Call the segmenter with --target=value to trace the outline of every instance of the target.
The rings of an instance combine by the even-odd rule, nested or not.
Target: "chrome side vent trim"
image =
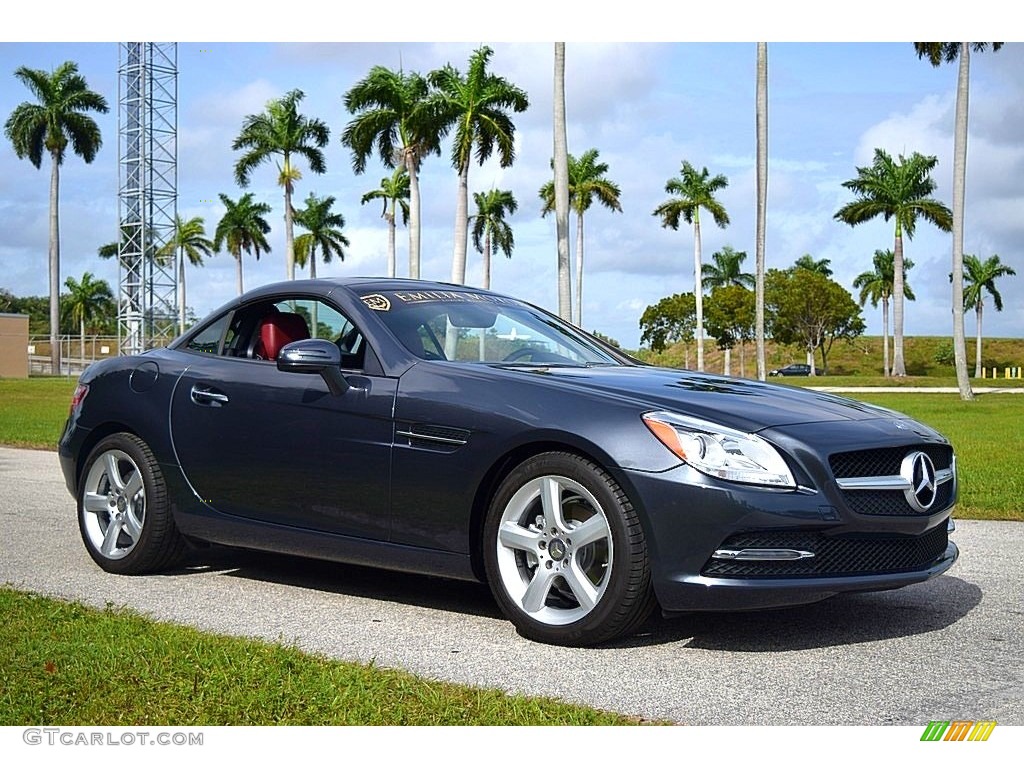
[[[469,432],[464,430],[447,427],[417,424],[411,425],[406,429],[396,429],[396,435],[407,438],[411,443],[422,441],[450,446],[463,446],[468,442]]]
[[[816,556],[813,552],[804,550],[788,549],[748,548],[740,550],[722,549],[714,551],[712,558],[722,560],[771,561],[787,561],[807,559]]]

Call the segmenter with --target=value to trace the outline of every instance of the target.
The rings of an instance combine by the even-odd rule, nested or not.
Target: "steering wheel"
[[[502,362],[513,362],[525,357],[530,356],[533,360],[533,355],[538,351],[531,347],[522,347],[515,350],[504,357]]]

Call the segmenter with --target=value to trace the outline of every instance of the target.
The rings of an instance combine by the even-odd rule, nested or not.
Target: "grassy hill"
[[[828,376],[880,377],[882,373],[882,336],[864,336],[852,342],[836,341],[828,356]],[[950,349],[949,337],[925,336],[909,336],[904,338],[904,354],[908,377],[933,377],[954,379],[955,373],[952,365],[938,362],[942,351]],[[1024,367],[1024,339],[984,339],[982,364],[990,370],[997,367],[1001,377],[1006,367]],[[635,353],[637,357],[652,364],[673,367],[695,367],[696,354],[695,345],[679,343],[659,355],[645,349]],[[766,362],[769,369],[777,368],[795,362],[806,362],[803,350],[793,345],[780,345],[770,341],[766,345]],[[724,353],[716,348],[713,341],[705,341],[705,369],[710,372],[723,372]],[[747,344],[745,354],[745,375],[752,378],[756,373],[755,350],[753,344]],[[732,375],[744,375],[741,369],[741,350],[737,347],[732,350]],[[974,341],[968,339],[967,350],[969,369],[973,375],[974,368]],[[819,353],[815,361],[820,369],[821,361]]]

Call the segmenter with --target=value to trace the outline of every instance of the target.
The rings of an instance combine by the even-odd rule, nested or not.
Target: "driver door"
[[[362,368],[364,340],[351,323],[336,308],[313,298],[294,298],[237,310],[221,354],[199,354],[179,379],[172,400],[170,419],[174,446],[184,474],[199,498],[216,512],[283,525],[382,540],[389,534],[389,490],[396,381]],[[276,312],[302,316],[309,335],[328,339],[345,346],[345,359],[361,367],[345,372],[352,387],[339,397],[331,394],[321,376],[279,372],[274,359],[259,359],[268,352],[257,335],[265,317]]]

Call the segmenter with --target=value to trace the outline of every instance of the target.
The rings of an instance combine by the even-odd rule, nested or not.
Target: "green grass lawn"
[[[810,387],[857,387],[914,388],[922,387],[931,388],[957,388],[956,376],[922,376],[892,377],[886,378],[882,376],[830,376],[775,378],[770,378],[771,382]],[[971,378],[972,389],[990,388],[1001,389],[1015,389],[1024,388],[1024,379],[979,379]]]
[[[638,725],[636,719],[547,699],[513,696],[497,690],[473,688],[423,679],[401,671],[325,659],[279,644],[207,634],[190,628],[156,622],[124,609],[99,610],[0,587],[0,718],[0,726],[283,725]]]
[[[50,378],[34,378],[26,380],[0,379],[0,444],[19,447],[40,448],[54,450],[68,414],[71,398],[77,382],[75,378],[54,377]]]
[[[949,438],[956,451],[960,485],[960,499],[954,515],[961,518],[1024,520],[1024,474],[1021,470],[1021,457],[1024,453],[1024,394],[991,394],[978,396],[974,402],[963,402],[954,394],[904,393],[857,393],[854,397],[902,412],[936,428]]]

